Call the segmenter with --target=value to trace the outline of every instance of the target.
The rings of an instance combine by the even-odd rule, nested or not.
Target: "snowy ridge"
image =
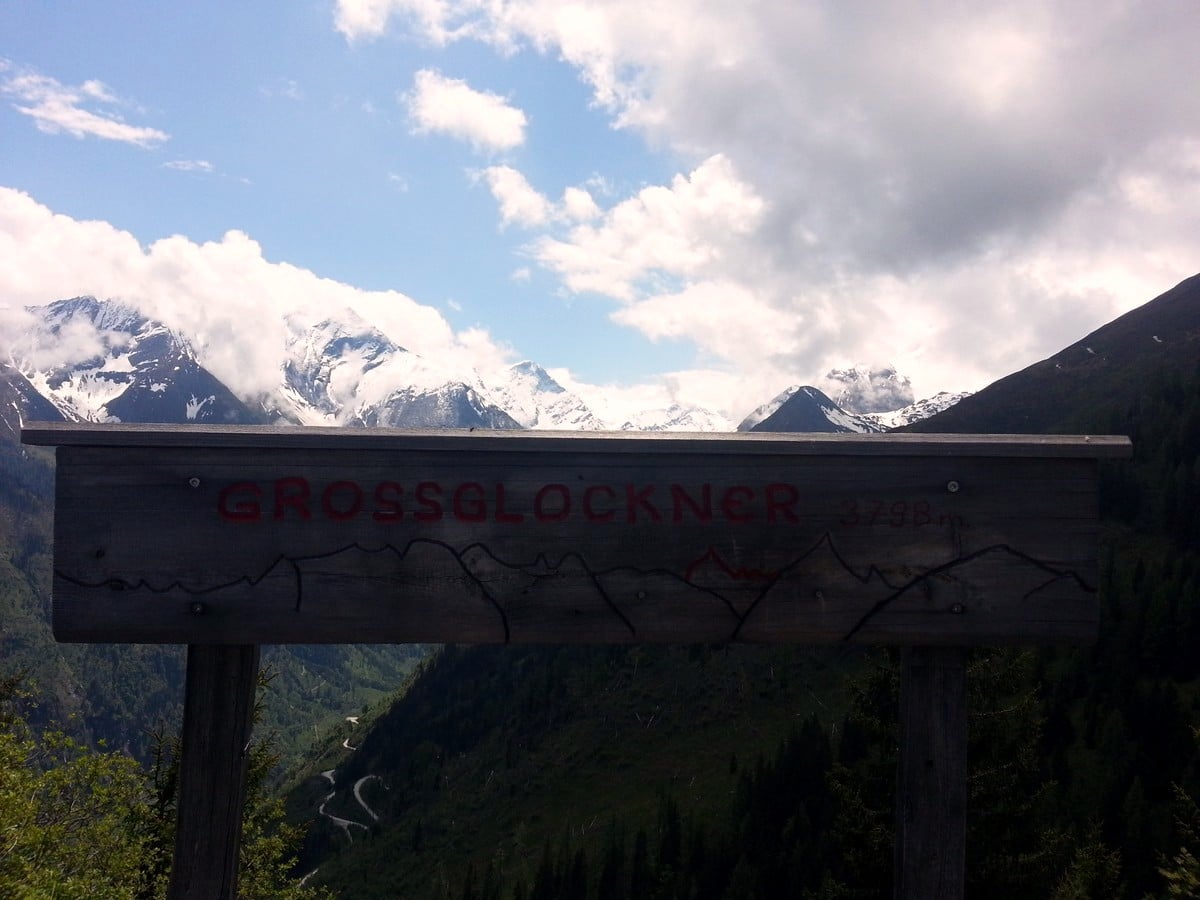
[[[673,404],[668,407],[648,410],[621,424],[618,430],[627,431],[669,432],[726,432],[734,430],[730,421],[720,414],[698,407]]]
[[[910,379],[899,374],[893,365],[876,368],[861,364],[847,368],[830,370],[822,382],[825,391],[837,406],[855,415],[886,413],[905,407],[913,403],[914,397]]]
[[[502,408],[522,427],[532,429],[559,430],[605,430],[606,426],[579,397],[569,392],[557,382],[539,364],[526,360],[513,365],[488,378],[488,390],[498,406]]]
[[[247,410],[228,389],[199,365],[189,341],[160,323],[153,322],[123,303],[79,297],[29,309],[37,317],[34,326],[10,350],[13,367],[64,420],[97,422],[172,422],[195,421],[230,423],[253,421]]]
[[[738,425],[737,431],[763,431],[827,433],[870,433],[882,431],[882,427],[866,417],[847,412],[816,387],[792,385],[770,401],[757,408]]]
[[[630,414],[589,388],[589,403],[561,384],[537,363],[528,360],[487,373],[446,360],[426,358],[409,350],[349,310],[327,311],[319,322],[292,316],[285,323],[278,386],[255,399],[254,412],[200,364],[189,340],[122,303],[81,296],[30,309],[36,324],[12,346],[3,417],[10,426],[31,417],[100,422],[290,423],[303,425],[455,428],[717,432],[734,431],[733,423],[717,412],[679,402]],[[852,413],[817,388],[796,384],[752,411],[737,430],[868,433],[881,431],[937,413],[966,395],[944,394],[889,412]],[[831,372],[829,377],[861,405],[912,394],[907,381],[891,369],[858,368]]]
[[[866,413],[862,417],[875,423],[884,431],[910,424],[930,417],[947,409],[966,397],[970,396],[972,392],[940,392],[932,397],[915,402],[901,409],[883,413]]]
[[[779,410],[801,387],[799,384],[790,386],[766,403],[762,404],[745,417],[737,427],[737,431],[749,431]]]

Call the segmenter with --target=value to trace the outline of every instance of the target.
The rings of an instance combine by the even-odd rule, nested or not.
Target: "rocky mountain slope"
[[[913,430],[967,432],[988,428],[1011,433],[1084,430],[1084,423],[1074,411],[1080,409],[1080,396],[1090,399],[1088,406],[1122,407],[1136,404],[1152,384],[1166,372],[1193,373],[1200,368],[1200,275],[1196,275],[1142,306],[1122,316],[1048,358],[1000,380],[933,417],[911,425]],[[1114,421],[1108,428],[1119,433],[1121,423]]]

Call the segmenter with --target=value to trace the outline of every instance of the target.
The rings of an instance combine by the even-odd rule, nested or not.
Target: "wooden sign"
[[[53,624],[58,640],[214,644],[394,642],[560,643],[707,642],[863,642],[907,645],[1092,640],[1097,626],[1097,458],[1129,454],[1126,438],[890,435],[665,435],[65,425],[25,429],[26,443],[58,445]]]

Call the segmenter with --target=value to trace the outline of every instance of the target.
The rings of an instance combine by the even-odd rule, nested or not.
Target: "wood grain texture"
[[[254,701],[259,662],[258,646],[192,646],[188,653],[175,851],[168,894],[169,900],[235,900],[238,862]]]
[[[260,448],[371,449],[420,450],[447,452],[559,452],[591,449],[629,455],[689,452],[720,454],[788,453],[806,455],[846,454],[879,455],[1013,456],[1097,458],[1125,458],[1133,454],[1129,439],[1121,436],[1060,435],[860,434],[722,433],[689,434],[670,432],[469,431],[465,430],[312,427],[124,424],[39,423],[22,429],[22,443],[36,445],[110,447]]]
[[[967,799],[967,708],[965,652],[962,648],[908,647],[902,653],[900,712],[901,741],[897,783],[894,889],[895,900],[960,900],[964,896]]]
[[[911,443],[616,440],[602,437],[464,440],[462,435],[377,435],[378,442],[342,430],[350,444],[312,442],[307,429],[274,446],[257,444],[275,432],[221,429],[222,440],[254,438],[250,445],[64,445],[58,451],[53,628],[59,640],[207,643],[368,642],[854,642],[951,645],[1005,642],[1092,640],[1096,626],[1096,460],[1072,453],[998,455],[993,441],[939,441],[935,453]],[[648,445],[670,452],[635,452]]]

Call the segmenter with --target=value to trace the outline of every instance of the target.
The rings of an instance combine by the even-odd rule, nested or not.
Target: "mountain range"
[[[535,362],[526,360],[493,372],[465,371],[407,350],[349,310],[314,323],[293,316],[285,322],[279,382],[274,391],[252,398],[240,397],[200,363],[193,341],[116,300],[76,297],[29,309],[33,324],[0,361],[0,422],[14,435],[24,421],[138,422],[516,429],[730,432],[734,425],[714,410],[678,404],[643,411],[619,421],[606,421]],[[946,394],[890,411],[851,412],[816,388],[794,385],[754,411],[737,427],[741,430],[797,430],[823,432],[877,432],[936,412],[963,396]],[[912,392],[894,369],[831,372],[834,383],[841,383],[842,404],[879,404],[881,396],[902,403]]]

